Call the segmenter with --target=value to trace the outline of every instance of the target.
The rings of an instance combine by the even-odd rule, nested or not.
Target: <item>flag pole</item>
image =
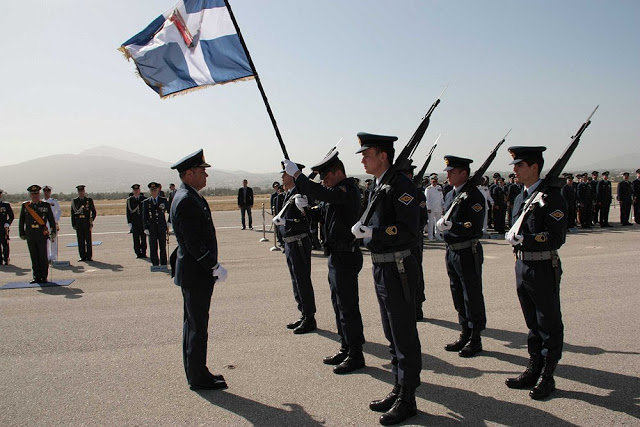
[[[273,126],[285,159],[289,160],[288,154],[278,127],[261,82],[258,74],[244,40],[228,0],[224,0],[232,22],[238,35],[241,44],[246,54],[249,64],[254,75],[255,79]]]

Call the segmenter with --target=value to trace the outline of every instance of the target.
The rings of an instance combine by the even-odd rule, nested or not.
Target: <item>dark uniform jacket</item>
[[[301,212],[295,205],[294,200],[291,200],[288,207],[282,215],[282,217],[285,221],[285,224],[279,227],[282,237],[289,237],[302,234],[309,234],[309,226],[308,217]],[[285,196],[283,206],[296,195],[300,193],[297,187],[295,187],[289,191],[285,192]]]
[[[612,200],[612,191],[611,182],[605,179],[598,181],[596,188],[596,201],[601,204],[606,205],[610,205]]]
[[[572,184],[566,184],[562,187],[561,191],[561,195],[564,199],[568,207],[571,206],[575,207],[577,198],[574,187]]]
[[[640,200],[640,178],[636,178],[631,184],[632,186],[632,193],[634,201],[636,200]]]
[[[96,210],[92,198],[88,197],[81,198],[77,197],[72,200],[71,207],[71,223],[74,229],[79,224],[87,222],[88,223],[92,223],[96,216]]]
[[[523,236],[524,239],[522,244],[515,247],[518,250],[537,252],[553,250],[557,250],[565,243],[567,226],[567,205],[558,188],[549,188],[548,193],[543,196],[544,206],[540,206],[540,204],[535,204],[533,209],[527,214],[518,234]],[[521,193],[516,200],[514,212],[517,212],[513,218],[514,224],[520,214],[523,201]],[[590,183],[585,183],[588,188]]]
[[[211,212],[205,199],[199,195],[197,191],[183,183],[172,201],[171,212],[172,223],[177,242],[175,269],[174,268],[174,284],[185,287],[197,287],[214,285],[212,270],[218,262],[218,251],[216,234],[212,219]]]
[[[495,206],[502,208],[506,206],[505,199],[506,194],[505,189],[498,184],[494,183],[489,188],[491,197],[492,197]]]
[[[483,194],[476,186],[472,186],[469,190],[468,195],[465,200],[464,198],[453,211],[449,219],[452,223],[451,229],[443,233],[444,240],[447,244],[464,242],[473,239],[480,239],[483,235],[482,227],[483,228],[485,212],[485,199]],[[445,198],[445,212],[449,210],[457,194],[455,190],[448,192]]]
[[[324,246],[336,250],[344,250],[354,245],[354,239],[350,229],[358,220],[360,205],[360,192],[353,178],[346,178],[332,188],[326,188],[319,184],[311,181],[302,173],[296,180],[296,187],[300,192],[324,203],[309,211],[315,219],[324,221],[326,233]]]
[[[577,193],[577,197],[579,202],[584,206],[590,206],[592,200],[591,185],[589,182],[582,182],[578,184]]]
[[[126,204],[126,213],[127,223],[133,224],[133,226],[143,226],[143,209],[142,205],[145,197],[141,195],[138,198],[131,196],[127,199]]]
[[[1,233],[4,234],[4,225],[7,224],[11,225],[14,219],[14,214],[10,204],[6,202],[0,201],[0,223]]]
[[[508,185],[507,196],[508,202],[512,205],[514,204],[516,197],[522,192],[520,184],[514,183],[512,183]]]
[[[621,202],[632,202],[632,192],[633,192],[631,184],[629,181],[622,181],[618,183],[617,192],[617,200]]]
[[[247,187],[246,190],[246,202],[245,199],[245,192],[244,187],[240,187],[238,191],[237,202],[238,205],[244,207],[251,207],[254,203],[254,198],[253,191],[251,187]]]
[[[55,236],[56,232],[55,226],[48,230],[46,223],[55,224],[55,218],[51,209],[51,205],[43,200],[35,204],[31,202],[23,202],[19,219],[19,234],[21,238],[36,239],[46,239],[50,236],[48,235]],[[26,210],[29,205],[44,222],[44,225],[40,225],[36,219]]]
[[[158,196],[156,204],[154,202],[153,197],[149,197],[142,202],[143,208],[143,219],[144,229],[154,233],[163,232],[167,230],[167,224],[165,215],[168,211],[169,206],[168,201],[165,197]]]
[[[373,234],[371,239],[365,239],[365,245],[371,251],[377,253],[387,253],[400,251],[413,248],[419,236],[420,207],[416,192],[416,187],[412,180],[402,173],[396,172],[388,184],[381,188],[383,198],[379,201],[368,225],[373,228]]]

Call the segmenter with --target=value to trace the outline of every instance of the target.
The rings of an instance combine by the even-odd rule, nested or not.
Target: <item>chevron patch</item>
[[[565,215],[561,210],[558,209],[556,210],[549,215],[557,221],[561,220]]]
[[[408,194],[409,193],[405,193],[397,200],[406,205],[408,205],[413,201],[414,197]]]
[[[476,212],[482,211],[483,207],[481,204],[477,203],[470,207]]]

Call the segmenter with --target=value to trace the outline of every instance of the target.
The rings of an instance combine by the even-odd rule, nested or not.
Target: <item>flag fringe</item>
[[[160,98],[163,100],[179,96],[185,95],[185,94],[215,86],[224,85],[228,84],[233,83],[255,79],[255,75],[253,75],[226,82],[204,85],[182,90],[181,91],[166,95],[160,95]],[[139,73],[137,73],[140,78],[141,77]]]

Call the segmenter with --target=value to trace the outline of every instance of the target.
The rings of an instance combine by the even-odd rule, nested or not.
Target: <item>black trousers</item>
[[[153,266],[163,265],[167,265],[167,256],[166,235],[166,231],[156,231],[150,230],[149,239],[149,249],[151,261]],[[157,256],[159,251],[160,257]]]
[[[8,262],[10,254],[9,240],[6,237],[6,231],[4,227],[0,229],[0,260],[7,262]],[[1,228],[2,226],[3,225],[0,225]]]
[[[610,204],[604,204],[604,203],[599,206],[599,224],[602,225],[608,225],[609,223],[609,218]]]
[[[426,299],[425,292],[424,269],[423,268],[423,255],[424,241],[422,237],[422,232],[420,232],[420,237],[419,244],[411,249],[412,255],[415,257],[418,264],[418,282],[416,288],[416,309],[421,308],[423,303]]]
[[[640,224],[640,199],[638,199],[633,202],[634,220],[636,224]]]
[[[311,242],[308,236],[299,241],[295,241],[290,243],[285,243],[285,255],[292,282],[294,298],[297,304],[298,310],[304,315],[310,315],[315,314],[316,310],[315,299],[311,278]]]
[[[421,347],[417,329],[415,311],[415,289],[417,281],[418,267],[414,256],[409,256],[404,259],[404,263],[409,285],[409,299],[406,299],[396,262],[384,263],[374,263],[372,268],[376,293],[380,309],[382,324],[385,336],[389,342],[389,347],[392,358],[392,373],[398,378],[398,383],[406,387],[415,388],[419,386],[422,363]]]
[[[359,307],[359,299],[358,276],[363,264],[363,257],[360,249],[356,248],[355,252],[331,252],[328,259],[328,277],[331,293],[331,299],[336,319],[337,330],[341,340],[341,349],[349,350],[352,354],[361,353],[364,340],[362,319]]]
[[[246,229],[245,216],[245,212],[246,212],[248,219],[249,226],[251,229],[252,225],[252,216],[251,207],[249,206],[241,206],[240,209],[241,215],[241,219],[242,227]]]
[[[540,261],[527,261],[517,260],[515,265],[517,293],[525,320],[526,324],[529,329],[527,344],[529,355],[542,354],[555,360],[559,360],[562,354],[563,342],[563,325],[560,304],[560,290],[561,264],[557,265],[558,271],[554,271],[550,260]]]
[[[582,228],[590,228],[592,225],[592,206],[589,204],[582,204],[579,208],[579,214],[580,224]]]
[[[486,326],[486,315],[484,299],[482,289],[482,274],[483,252],[482,246],[479,242],[476,246],[476,254],[473,253],[471,248],[456,250],[447,249],[446,254],[446,266],[450,281],[450,286],[454,307],[458,314],[458,321],[463,327],[484,330]]]
[[[86,260],[92,259],[92,245],[91,228],[90,223],[87,219],[86,221],[78,220],[76,223],[76,231],[78,246],[79,255],[81,259]]]
[[[629,201],[621,201],[620,204],[620,220],[621,224],[629,224],[630,222],[630,215],[631,207],[632,203]]]
[[[139,256],[145,256],[147,249],[147,243],[146,236],[144,233],[144,229],[142,224],[132,224],[133,246],[135,254]]]
[[[197,384],[210,379],[210,373],[207,367],[207,356],[208,334],[209,311],[213,289],[213,286],[195,287],[182,287],[182,292],[184,305],[183,328],[183,360],[187,381],[191,384]]]
[[[567,227],[570,228],[575,228],[577,224],[577,214],[575,205],[572,206],[570,205],[567,210]]]
[[[42,235],[40,229],[37,230],[37,235],[27,235],[27,244],[29,251],[32,264],[33,279],[38,280],[46,280],[48,276],[47,238]]]
[[[494,205],[493,214],[493,227],[496,232],[501,233],[505,233],[506,205]]]

